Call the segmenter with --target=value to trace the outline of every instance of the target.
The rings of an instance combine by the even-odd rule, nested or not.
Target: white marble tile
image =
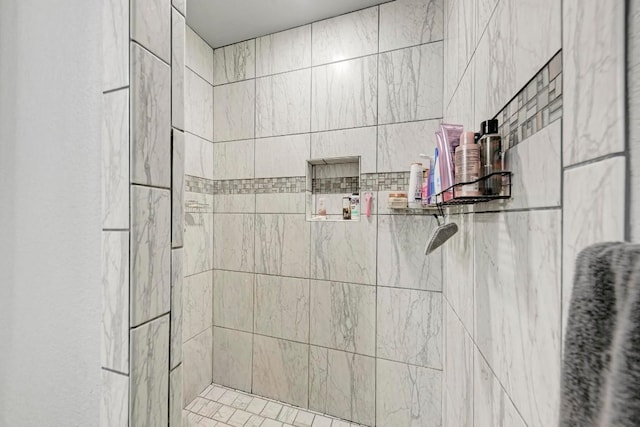
[[[308,401],[308,356],[309,346],[307,345],[284,340],[255,335],[254,340],[253,369],[253,385],[252,392],[258,395],[271,398],[301,407],[307,407]]]
[[[166,315],[139,327],[131,330],[131,348],[129,425],[168,425],[169,379],[169,315]]]
[[[216,143],[213,146],[213,180],[241,179],[254,178],[254,145],[255,143],[253,139]]]
[[[295,70],[311,66],[311,25],[307,25],[276,33],[275,33],[256,39],[256,73],[257,77]]]
[[[254,272],[254,231],[255,227],[254,215],[250,214],[216,214],[214,220],[214,233],[213,237],[214,253],[214,268],[219,269],[250,272]]]
[[[130,24],[131,26],[131,39],[137,42],[167,63],[171,63],[171,6],[169,0],[131,0],[130,10],[131,16]]]
[[[371,56],[313,68],[312,73],[311,131],[319,131],[373,125],[377,124],[377,106],[376,102],[378,97],[377,68],[377,56]]]
[[[426,154],[433,157],[435,145],[435,131],[439,128],[440,120],[428,120],[405,123],[391,124],[378,127],[377,150],[377,172],[401,172],[409,171],[411,164],[415,162],[423,162],[424,166],[428,167],[428,160],[420,157],[420,154]]]
[[[627,64],[628,122],[628,141],[638,141],[640,137],[640,35],[640,3],[630,3],[627,12],[630,16],[627,26],[627,50]],[[640,241],[640,147],[636,144],[632,144],[629,148],[630,164],[629,168],[630,178],[629,184],[631,188],[630,202],[630,241],[635,242]]]
[[[131,181],[140,184],[159,186],[169,188],[171,183],[171,134],[170,130],[171,122],[171,72],[170,67],[159,60],[147,51],[135,44],[131,44],[131,59],[132,63],[131,78],[131,113],[130,126],[131,148]]]
[[[228,329],[214,327],[213,372],[213,382],[249,392],[251,391],[252,371],[252,334]]]
[[[579,252],[589,245],[605,241],[625,241],[625,190],[624,186],[626,165],[624,157],[616,157],[566,171],[564,175],[564,185],[562,247],[562,282],[563,332],[566,325],[568,310],[570,305],[575,269],[575,262]],[[590,191],[585,191],[585,185],[589,187]]]
[[[443,109],[442,102],[443,68],[443,42],[435,42],[428,44],[381,54],[379,58],[379,123],[383,124],[417,120],[441,118]]]
[[[378,7],[373,7],[312,23],[312,62],[314,66],[377,53],[378,45]]]
[[[256,79],[256,137],[264,137],[309,132],[310,128],[311,100],[311,69],[295,71]]]
[[[563,27],[563,104],[567,107],[563,108],[563,166],[567,166],[609,154],[623,151],[625,147],[625,55],[624,51],[625,29],[625,10],[624,3],[568,0],[562,3],[562,14],[565,18]]]
[[[336,157],[347,157],[360,156],[360,173],[376,173],[376,155],[375,151],[376,141],[376,127],[364,127],[362,128],[340,130],[316,133],[311,134],[311,159],[322,159]]]
[[[252,194],[216,194],[214,197],[214,213],[254,213],[256,205],[256,195]]]
[[[230,83],[242,80],[251,79],[255,77],[255,68],[256,52],[255,39],[251,39],[223,47],[215,49],[213,53],[214,68],[213,71],[213,84],[216,85]]]
[[[213,112],[214,106],[212,86],[198,75],[189,69],[185,69],[185,121],[184,126],[186,131],[196,135],[209,141],[213,141],[214,134],[213,119]]]
[[[523,427],[527,425],[522,419],[508,396],[477,349],[476,348],[474,358],[474,379],[473,383],[474,395],[474,412],[473,421],[474,425],[479,426],[514,427]]]
[[[468,65],[477,45],[476,34],[477,7],[483,0],[461,0],[444,2],[447,7],[445,11],[445,31],[444,48],[445,80],[444,85],[445,89],[444,93],[445,107],[451,98],[462,76],[465,71],[469,76],[469,71],[473,72],[473,67]],[[472,103],[472,99],[468,99],[467,102]]]
[[[183,248],[172,249],[171,270],[172,277],[171,288],[171,330],[170,353],[170,366],[173,370],[182,360],[183,326],[183,320],[184,316],[183,307],[183,284],[184,280],[183,259]]]
[[[213,163],[213,143],[188,132],[185,135],[185,174],[192,176],[210,179],[213,179],[213,172],[214,168]]]
[[[374,425],[375,421],[375,358],[312,346],[311,345],[309,360],[309,408],[322,413],[335,416],[367,425]]]
[[[215,123],[214,132],[214,142],[234,140],[254,138],[255,108],[255,87],[256,85],[254,81],[244,81],[235,83],[214,87],[214,98],[213,119]]]
[[[212,326],[213,306],[213,271],[208,271],[198,274],[185,277],[183,281],[183,342],[185,342],[206,330]]]
[[[477,15],[476,24],[476,37],[478,41],[480,37],[485,30],[488,23],[496,6],[499,2],[499,0],[478,0],[476,4],[476,11]]]
[[[169,373],[169,379],[170,383],[169,396],[169,427],[182,427],[183,417],[182,419],[183,395],[183,383],[182,364]]]
[[[335,282],[315,281],[314,279],[311,283],[310,302],[310,343],[322,346],[371,356],[375,356],[376,306],[376,288],[372,286]]]
[[[449,305],[445,302],[444,313],[445,330],[444,338],[445,344],[443,374],[443,426],[468,426],[473,425],[473,357],[474,346],[473,342],[457,316]]]
[[[286,214],[305,213],[305,193],[271,193],[269,194],[256,194],[256,213],[282,213]]]
[[[131,189],[131,218],[130,249],[131,253],[130,268],[130,298],[131,310],[130,315],[132,327],[154,318],[170,310],[170,290],[171,282],[170,271],[171,249],[171,208],[170,191],[133,185]]]
[[[127,376],[104,370],[101,370],[101,378],[102,390],[100,402],[100,427],[124,426],[128,425],[129,386],[129,377]]]
[[[339,281],[351,283],[375,284],[376,278],[376,238],[377,218],[373,216],[368,218],[362,216],[361,221],[337,222],[311,222],[311,263],[310,276],[315,279]]]
[[[178,10],[183,16],[186,16],[186,0],[172,0],[172,6]]]
[[[449,72],[451,65],[449,64],[447,55],[453,55],[447,49],[447,42],[446,40],[444,45],[445,55],[445,62],[444,85],[445,91],[443,100],[444,112],[444,122],[449,123],[462,124],[466,131],[478,131],[478,124],[475,120],[475,91],[474,87],[475,81],[475,57],[472,57],[470,63],[459,81]],[[429,153],[433,153],[432,149]]]
[[[438,369],[442,369],[442,294],[434,292],[378,287],[377,294],[377,357]]]
[[[214,232],[214,217],[213,213],[196,213],[186,212],[185,216],[184,251],[184,266],[185,276],[188,276],[213,269],[214,250],[212,233]],[[186,197],[187,201],[192,199],[189,193]],[[208,200],[213,199],[210,196]]]
[[[102,139],[102,228],[125,229],[129,227],[129,91],[125,89],[103,95]]]
[[[560,248],[561,218],[560,210],[538,211],[475,215],[475,341],[528,425],[548,426],[557,424],[560,380],[560,357],[561,339]]]
[[[448,218],[449,222],[455,222],[460,230],[443,246],[443,295],[471,335],[474,330],[474,237],[474,215],[453,215]]]
[[[561,4],[555,0],[508,0],[499,2],[485,32],[479,40],[475,56],[475,81],[485,83],[475,85],[476,123],[480,122],[494,116],[552,57],[561,47]],[[538,30],[543,27],[544,33]]]
[[[423,216],[379,215],[378,220],[377,282],[378,285],[438,291],[442,290],[442,251],[438,250],[428,256],[424,255],[424,249],[432,231],[438,226],[436,220],[430,216]]]
[[[310,234],[310,223],[306,221],[305,214],[257,214],[256,219],[256,237],[255,254],[256,272],[259,273],[309,278]]]
[[[188,25],[186,29],[185,59],[185,63],[187,67],[204,79],[210,84],[213,85],[213,49],[196,33]]]
[[[443,0],[402,0],[390,2],[380,5],[380,36],[379,46],[380,52],[407,47],[443,39]]]
[[[377,364],[376,391],[376,425],[383,426],[408,426],[433,427],[441,426],[441,387],[441,371],[424,368],[378,359]]]
[[[214,292],[214,305],[213,309],[214,321],[214,325],[249,332],[253,332],[253,306],[254,274],[219,270],[215,270],[213,278]]]
[[[185,69],[185,19],[176,9],[172,9],[172,58],[171,62],[172,88],[171,103],[172,101],[172,126],[180,129],[184,129],[185,93],[184,83]]]
[[[109,0],[102,2],[102,55],[103,59],[102,86],[103,91],[111,90],[121,87],[127,86],[129,82],[129,0]]]
[[[173,129],[172,148],[173,153],[172,158],[172,224],[171,228],[172,232],[172,247],[179,247],[183,246],[184,238],[185,184],[185,134],[177,129]]]
[[[101,366],[124,373],[128,373],[129,367],[129,270],[129,233],[125,231],[102,231],[102,325],[101,354]]]
[[[256,178],[305,176],[307,169],[307,163],[310,153],[310,144],[311,136],[307,134],[294,135],[256,139],[255,146],[255,154],[257,161],[255,167],[255,174]]]
[[[309,280],[275,276],[257,275],[255,289],[255,322],[254,329],[256,333],[284,339],[305,342],[309,342]]]
[[[184,343],[183,348],[183,404],[186,406],[206,388],[212,381],[212,364],[213,340],[212,327],[202,333]]]

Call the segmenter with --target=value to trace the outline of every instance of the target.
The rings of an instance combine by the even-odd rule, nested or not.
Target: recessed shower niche
[[[360,190],[360,169],[361,159],[360,156],[339,157],[307,160],[306,187],[306,221],[359,221],[362,214],[362,204]]]

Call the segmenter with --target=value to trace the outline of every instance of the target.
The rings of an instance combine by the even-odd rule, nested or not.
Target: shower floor
[[[202,427],[289,427],[365,427],[360,425],[269,399],[214,384],[208,387],[186,407],[183,413],[183,427]]]

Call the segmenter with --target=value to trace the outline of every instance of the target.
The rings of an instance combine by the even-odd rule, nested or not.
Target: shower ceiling
[[[378,0],[188,0],[187,5],[187,24],[214,48],[283,30],[367,7],[387,2]]]

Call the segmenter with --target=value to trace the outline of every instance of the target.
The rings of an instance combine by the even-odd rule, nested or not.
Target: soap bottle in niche
[[[353,193],[350,198],[350,203],[351,219],[355,220],[359,220],[360,216],[360,197],[359,193]]]
[[[343,220],[350,220],[351,218],[351,201],[349,196],[346,196],[342,198],[342,202]]]
[[[481,171],[481,177],[485,177],[493,173],[502,172],[503,168],[502,141],[498,131],[498,120],[493,119],[481,122],[481,127],[479,143],[480,147]],[[483,181],[483,195],[497,195],[501,194],[502,188],[502,178],[499,174]]]
[[[318,201],[318,207],[317,214],[320,219],[326,219],[327,215],[326,207],[324,198],[319,198]]]

